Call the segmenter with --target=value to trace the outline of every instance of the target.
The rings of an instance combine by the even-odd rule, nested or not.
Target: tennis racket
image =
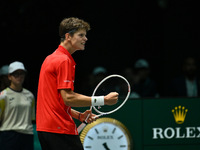
[[[118,110],[125,104],[129,97],[131,90],[131,88],[129,82],[128,83],[127,79],[120,75],[114,74],[115,75],[110,75],[106,77],[100,82],[99,83],[94,90],[92,96],[103,96],[108,94],[111,92],[116,92],[119,94],[118,99],[119,99],[117,103],[117,104],[110,106],[112,105],[105,105],[100,107],[98,106],[92,106],[91,105],[90,110],[94,109],[98,115],[97,115],[98,117],[116,112]],[[88,115],[85,121],[80,125],[79,126],[77,130],[78,130],[78,133],[80,133],[86,125],[89,117],[89,115]]]

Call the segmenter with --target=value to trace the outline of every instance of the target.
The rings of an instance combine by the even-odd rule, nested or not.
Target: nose
[[[87,41],[89,39],[85,36],[84,35],[84,40]]]

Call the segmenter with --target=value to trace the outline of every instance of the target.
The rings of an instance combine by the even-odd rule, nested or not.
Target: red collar
[[[76,65],[76,64],[73,58],[69,52],[67,52],[69,51],[62,46],[60,44],[56,51],[59,52],[60,52],[68,56],[74,65]]]

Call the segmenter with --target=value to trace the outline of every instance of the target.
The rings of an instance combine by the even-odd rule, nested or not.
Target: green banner
[[[143,130],[144,146],[167,145],[183,145],[183,147],[186,145],[200,145],[200,99],[189,99],[184,98],[180,99],[168,99],[148,100],[144,100],[143,103]]]
[[[164,99],[129,99],[125,105],[121,109],[114,113],[106,116],[117,120],[124,124],[131,134],[131,138],[133,145],[133,150],[196,150],[200,150],[200,98],[166,98]],[[35,143],[35,150],[40,150],[36,134]],[[82,112],[89,108],[74,108]],[[77,120],[75,122],[78,127],[81,123]]]

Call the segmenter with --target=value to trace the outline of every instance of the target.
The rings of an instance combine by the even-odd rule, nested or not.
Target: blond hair
[[[66,18],[61,21],[59,28],[59,36],[61,37],[61,41],[63,37],[64,38],[66,33],[70,33],[72,35],[77,31],[81,29],[86,29],[84,30],[88,31],[90,30],[90,26],[89,23],[88,23],[81,19],[73,17],[69,17],[71,18]]]

